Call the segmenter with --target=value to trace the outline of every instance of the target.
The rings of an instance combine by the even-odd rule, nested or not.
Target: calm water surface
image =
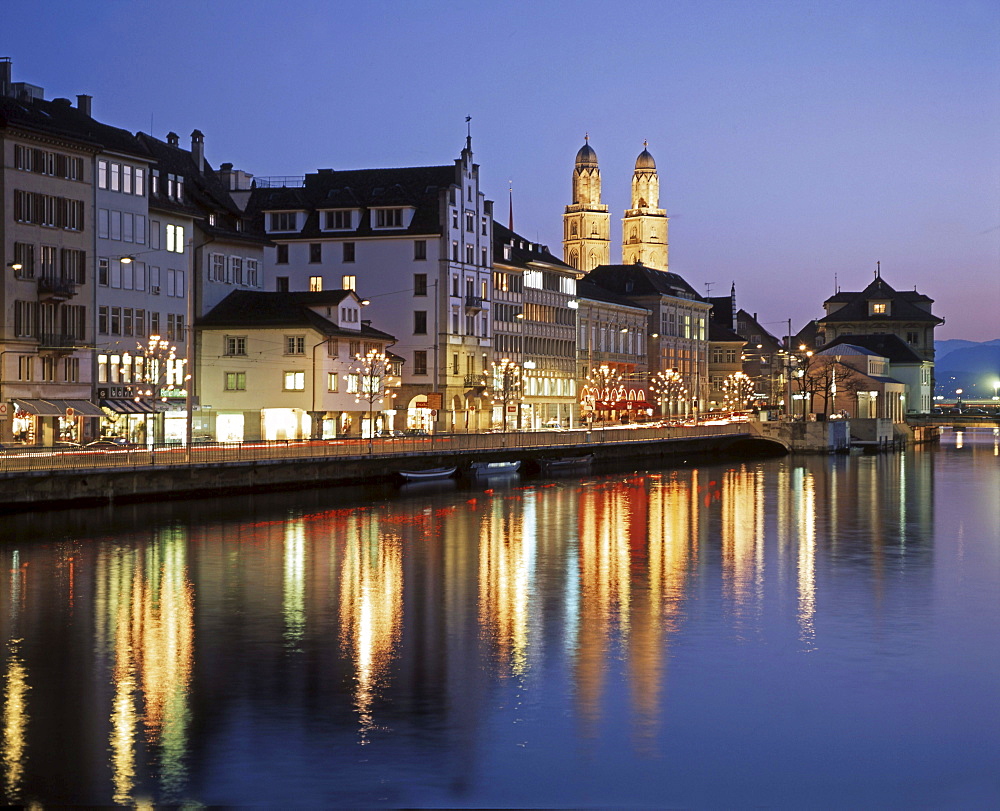
[[[911,807],[997,807],[1000,803],[1000,453],[996,436],[967,434],[899,455],[809,458],[553,481],[492,482],[492,487],[340,492],[0,518],[0,666],[2,685],[2,797],[8,802],[406,806]]]

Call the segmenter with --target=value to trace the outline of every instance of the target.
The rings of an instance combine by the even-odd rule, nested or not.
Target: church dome
[[[643,170],[655,170],[656,168],[655,162],[652,156],[645,147],[646,145],[644,142],[644,149],[639,155],[636,161],[635,168],[636,171]]]
[[[577,168],[588,167],[598,168],[598,161],[596,153],[590,146],[588,141],[583,146],[578,152],[576,158],[576,164]]]

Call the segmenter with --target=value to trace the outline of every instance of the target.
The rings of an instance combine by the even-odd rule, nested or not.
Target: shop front
[[[11,421],[11,442],[20,445],[50,447],[59,443],[69,443],[84,444],[96,438],[96,418],[102,417],[104,413],[98,406],[88,400],[39,399],[15,398],[7,405],[6,412]]]

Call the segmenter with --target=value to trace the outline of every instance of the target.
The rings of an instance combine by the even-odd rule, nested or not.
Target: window
[[[352,228],[352,211],[329,211],[325,213],[325,228],[328,230],[342,230]]]
[[[474,264],[475,260],[474,253],[475,249],[473,245],[466,245],[466,256],[465,260],[467,264]]]
[[[309,290],[312,292],[321,292],[323,288],[323,283],[322,276],[311,276],[309,279]]]
[[[33,357],[25,355],[18,358],[18,379],[21,381],[28,381],[32,380]]]
[[[288,244],[278,244],[276,247],[276,264],[287,264],[289,260],[289,248]]]
[[[339,351],[339,344],[337,339],[331,338],[327,340],[327,353],[329,357],[338,357]]]
[[[248,258],[245,260],[246,276],[246,285],[253,287],[259,287],[259,265],[258,260]]]
[[[225,372],[225,391],[246,391],[246,372]]]
[[[398,228],[402,226],[402,209],[395,208],[393,209],[377,209],[375,213],[376,215],[376,227],[383,228]]]
[[[453,353],[452,358],[452,368],[451,372],[454,376],[459,374],[459,353]]]
[[[872,313],[878,315],[884,315],[887,311],[887,307],[886,303],[873,303],[872,308]]]
[[[79,382],[79,358],[64,358],[64,381],[73,383]]]
[[[338,391],[338,385],[339,377],[337,373],[333,372],[329,372],[327,375],[327,391],[334,393]]]
[[[423,350],[418,350],[414,352],[413,358],[414,362],[413,373],[416,375],[427,375],[427,351]]]
[[[481,259],[482,259],[481,263],[483,267],[488,267],[488,257],[486,248],[481,248]]]
[[[427,274],[423,273],[414,274],[414,296],[427,296]]]
[[[359,357],[361,354],[361,341],[349,341],[349,355],[352,357]]]
[[[414,240],[414,260],[419,261],[427,260],[427,245],[426,240]]]
[[[341,289],[346,290],[356,290],[356,275],[342,275],[342,284]]]
[[[322,263],[322,243],[310,243],[309,248],[309,263]]]
[[[235,284],[243,285],[243,260],[241,257],[234,256],[230,257],[231,281]]]
[[[244,336],[225,336],[225,354],[229,356],[246,356],[246,344],[247,338]]]
[[[346,388],[347,393],[356,394],[360,392],[360,375],[357,373],[351,373],[345,376],[346,382],[347,383]]]
[[[304,371],[286,371],[284,374],[284,391],[304,391]]]
[[[342,249],[343,253],[342,261],[345,263],[354,262],[355,260],[355,242],[345,242]]]
[[[305,353],[305,336],[285,336],[285,354],[292,355],[301,355]]]
[[[414,311],[414,334],[427,334],[427,311]]]
[[[289,292],[289,277],[280,276],[275,278],[275,288],[276,292]]]
[[[209,279],[213,281],[224,282],[226,274],[226,257],[222,254],[211,254],[210,261],[210,266]]]
[[[465,228],[466,232],[470,233],[474,233],[475,223],[475,213],[471,211],[465,211]]]
[[[919,341],[919,336],[917,332],[906,332],[906,340],[908,344],[917,344]]]
[[[296,230],[296,216],[295,212],[272,212],[270,215],[270,231],[292,231]]]
[[[108,189],[108,160],[98,160],[98,188],[103,189]]]
[[[34,244],[28,243],[14,243],[14,263],[22,265],[19,270],[14,271],[15,276],[19,278],[33,278],[35,273],[35,248]]]
[[[150,222],[150,248],[158,251],[161,247],[161,241],[160,222],[152,220]]]
[[[185,230],[183,226],[168,224],[166,227],[166,242],[165,249],[170,252],[183,253],[185,252],[184,234]],[[115,223],[113,218],[112,223],[112,239],[114,239]]]
[[[452,241],[452,262],[459,262],[459,246],[457,241]]]

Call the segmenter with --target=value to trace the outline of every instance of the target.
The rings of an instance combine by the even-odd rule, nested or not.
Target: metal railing
[[[193,444],[190,448],[177,444],[114,448],[64,447],[56,448],[28,447],[9,447],[0,452],[0,476],[50,472],[216,464],[220,465],[267,461],[381,456],[386,457],[473,453],[477,451],[506,451],[513,455],[520,450],[578,450],[597,445],[691,438],[752,433],[744,424],[629,429],[617,427],[555,431],[517,431],[486,433],[454,433],[419,436],[243,442],[239,443],[209,442]]]

